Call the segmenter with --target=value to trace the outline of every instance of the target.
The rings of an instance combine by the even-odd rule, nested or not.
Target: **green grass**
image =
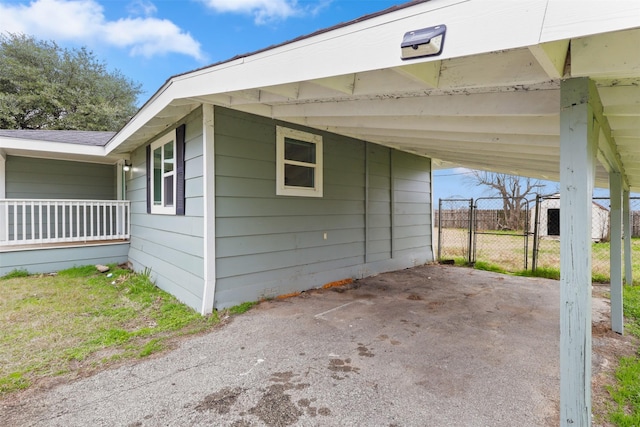
[[[534,273],[523,272],[525,250],[523,237],[514,235],[509,232],[498,231],[485,234],[479,233],[475,235],[474,244],[476,248],[476,264],[487,266],[493,271],[503,270],[508,273],[527,276],[547,277],[557,279],[560,265],[560,241],[555,238],[541,238],[539,242],[537,263],[538,271]],[[466,265],[465,256],[468,245],[468,235],[466,230],[458,229],[443,229],[441,234],[442,240],[442,247],[440,253],[443,259],[454,259],[457,265]],[[610,242],[598,242],[592,244],[592,281],[598,283],[608,283],[610,279],[610,267],[609,263],[610,247]],[[640,285],[640,237],[631,239],[632,259],[632,271],[634,278],[634,284]],[[533,238],[529,237],[528,241],[527,250],[528,267],[530,268],[533,256]]]
[[[505,274],[507,271],[498,265],[487,262],[481,261],[476,261],[474,264],[474,268],[480,270],[488,271]]]
[[[234,314],[242,314],[246,312],[251,309],[251,308],[257,304],[257,302],[246,302],[239,305],[234,306],[228,309],[229,313]]]
[[[538,277],[550,279],[559,280],[560,278],[560,272],[558,268],[546,267],[539,267],[535,271],[529,270],[524,270],[517,273],[518,276],[531,277]]]
[[[116,361],[145,357],[170,347],[172,338],[207,331],[219,322],[217,313],[203,317],[154,285],[147,275],[134,274],[113,265],[108,273],[101,274],[92,266],[77,267],[62,271],[55,275],[28,276],[22,271],[11,272],[0,280],[0,384],[0,396],[27,388],[42,378],[63,375],[72,375],[98,369]],[[240,313],[249,309],[255,303],[248,303],[230,313]]]
[[[616,380],[616,384],[610,387],[609,391],[614,402],[613,408],[609,415],[609,419],[614,425],[622,427],[629,427],[640,426],[640,358],[636,355],[631,357],[624,357],[620,359],[619,365],[615,373]],[[640,338],[640,287],[634,286],[624,286],[624,313],[626,320],[626,330],[635,336]]]
[[[14,278],[27,277],[29,274],[27,270],[21,269],[14,269],[9,273],[4,276],[3,275],[0,279],[9,279]]]

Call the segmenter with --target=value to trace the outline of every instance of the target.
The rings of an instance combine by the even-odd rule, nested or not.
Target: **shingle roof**
[[[0,129],[0,137],[4,137],[20,139],[26,139],[43,141],[75,144],[93,146],[104,146],[115,134],[115,132],[97,131],[60,130],[4,130]]]

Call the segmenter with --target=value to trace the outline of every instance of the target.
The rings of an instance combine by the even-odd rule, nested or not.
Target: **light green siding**
[[[327,283],[348,278],[357,278],[432,261],[430,160],[425,158],[329,133],[312,130],[222,108],[215,108],[216,229],[216,284],[215,307],[221,308],[247,301],[271,297],[321,286]],[[323,138],[324,182],[324,197],[317,198],[276,196],[276,124],[321,134]]]
[[[197,310],[201,309],[203,290],[203,232],[204,228],[203,209],[203,181],[202,112],[198,110],[185,118],[186,128],[185,167],[185,180],[186,214],[182,216],[172,215],[154,215],[146,213],[146,146],[141,147],[132,153],[131,159],[133,166],[127,181],[127,197],[131,202],[131,236],[129,259],[136,271],[150,270],[152,278],[159,287],[173,294],[179,299]]]
[[[116,165],[111,165],[47,159],[12,156],[6,158],[6,198],[47,199],[77,199],[100,200],[112,200],[116,198]]]

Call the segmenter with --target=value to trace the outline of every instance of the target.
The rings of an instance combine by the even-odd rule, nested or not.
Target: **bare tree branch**
[[[515,230],[524,228],[523,217],[523,211],[527,203],[527,198],[545,186],[541,181],[529,178],[497,173],[478,171],[474,171],[464,180],[469,184],[476,186],[483,186],[488,187],[490,196],[502,198],[505,219],[505,223],[502,227]]]

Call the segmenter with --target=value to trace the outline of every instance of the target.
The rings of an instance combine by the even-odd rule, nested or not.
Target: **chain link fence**
[[[529,203],[525,198],[477,198],[473,205],[473,251],[472,262],[482,262],[497,265],[508,271],[526,270],[529,264]]]
[[[558,271],[560,267],[560,200],[558,195],[538,195],[531,199],[480,198],[476,199],[441,199],[435,215],[437,231],[437,252],[439,260],[461,260],[472,264],[485,263],[510,272],[545,269]],[[608,281],[610,276],[610,198],[594,197],[592,208],[592,274],[595,281]],[[640,279],[640,197],[631,197],[630,202],[630,228],[632,239],[632,258],[634,278]]]
[[[463,259],[467,262],[472,262],[471,254],[472,234],[471,235],[472,221],[472,199],[441,199],[439,202],[439,209],[435,213],[435,224],[437,224],[438,234],[438,243],[437,252],[439,260],[452,259]]]

